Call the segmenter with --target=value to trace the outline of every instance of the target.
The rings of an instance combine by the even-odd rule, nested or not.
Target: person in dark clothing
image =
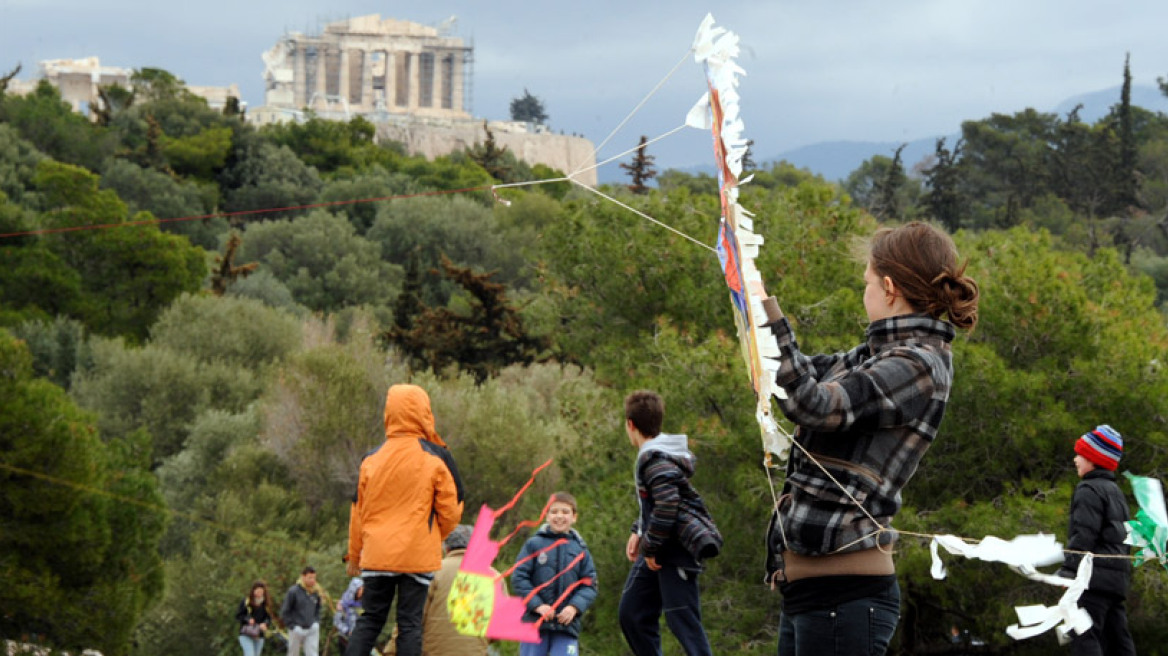
[[[240,602],[235,617],[240,626],[239,640],[244,656],[261,656],[265,636],[274,619],[267,587],[265,581],[257,580],[251,585],[247,597]]]
[[[695,456],[689,451],[686,435],[661,434],[665,403],[657,393],[638,390],[625,399],[626,433],[638,453],[635,465],[635,476],[640,512],[626,547],[626,557],[634,563],[623,590],[618,611],[621,628],[627,643],[636,656],[659,656],[661,652],[659,621],[664,613],[667,625],[689,656],[704,656],[713,654],[701,620],[698,579],[703,559],[717,555],[723,542],[701,498],[689,481],[694,472]]]
[[[316,656],[319,652],[319,624],[321,616],[321,608],[327,595],[317,582],[315,569],[309,565],[303,569],[302,574],[297,583],[290,587],[284,599],[280,613],[288,632],[288,656],[300,656],[302,648],[304,656]]]
[[[1126,537],[1125,523],[1130,517],[1128,505],[1118,485],[1114,474],[1123,450],[1123,437],[1109,425],[1101,425],[1076,440],[1074,462],[1080,479],[1072,498],[1064,564],[1057,574],[1074,579],[1084,552],[1095,554],[1089,588],[1080,595],[1079,604],[1091,616],[1092,626],[1087,632],[1074,636],[1071,645],[1072,656],[1090,656],[1106,654],[1110,656],[1126,656],[1135,654],[1134,644],[1127,626],[1125,600],[1130,585],[1131,561],[1126,557],[1130,552],[1124,541]]]
[[[577,518],[576,498],[564,491],[552,495],[547,514],[547,521],[524,545],[517,559],[518,564],[512,576],[512,587],[516,596],[525,597],[538,589],[528,602],[524,622],[535,622],[541,619],[539,644],[520,643],[520,656],[571,656],[579,653],[578,642],[582,615],[591,605],[597,594],[596,570],[590,552],[582,537],[572,528]],[[557,601],[567,595],[557,607]],[[555,546],[561,540],[566,543]]]

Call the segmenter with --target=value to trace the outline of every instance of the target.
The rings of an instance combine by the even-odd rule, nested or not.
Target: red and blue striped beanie
[[[1075,453],[1082,456],[1099,467],[1112,471],[1116,470],[1123,451],[1123,440],[1121,435],[1108,425],[1100,425],[1093,430],[1081,436],[1075,444]]]

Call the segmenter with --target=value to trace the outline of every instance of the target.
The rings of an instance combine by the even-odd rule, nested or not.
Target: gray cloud
[[[685,0],[666,3],[590,2],[556,3],[509,0],[431,0],[415,3],[344,0],[327,4],[306,0],[244,2],[219,0],[171,3],[113,0],[99,4],[72,0],[0,0],[0,70],[20,60],[30,72],[41,59],[98,55],[107,64],[136,67],[160,66],[195,84],[238,84],[250,105],[262,104],[261,53],[286,31],[315,30],[329,20],[372,13],[432,24],[456,14],[456,33],[474,42],[476,54],[473,100],[476,115],[505,119],[510,100],[526,88],[545,101],[554,129],[582,133],[598,143],[663,78],[685,52],[702,17],[712,8],[719,23],[741,34],[743,115],[759,156],[765,157],[812,142],[832,140],[908,140],[957,131],[961,121],[1032,106],[1047,111],[1069,96],[1120,84],[1124,54],[1130,52],[1135,83],[1150,85],[1168,72],[1168,42],[1161,33],[1168,20],[1168,4],[1149,0],[1102,6],[1082,0],[895,0],[887,2],[860,0],[709,3]],[[704,88],[700,69],[689,60],[612,142],[609,155],[632,146],[641,135],[656,136],[676,127]],[[685,133],[657,144],[658,165],[675,167],[709,160],[708,136]]]

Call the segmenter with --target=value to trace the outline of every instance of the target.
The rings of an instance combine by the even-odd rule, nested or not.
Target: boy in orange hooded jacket
[[[423,389],[414,385],[394,385],[388,390],[384,416],[386,442],[362,459],[357,490],[350,513],[348,571],[351,576],[361,575],[365,583],[364,612],[356,623],[345,656],[367,656],[384,626],[394,597],[398,595],[397,622],[398,629],[397,652],[400,656],[421,656],[422,616],[433,573],[441,568],[443,539],[460,523],[463,509],[463,491],[457,468],[441,437],[436,432],[429,397]]]

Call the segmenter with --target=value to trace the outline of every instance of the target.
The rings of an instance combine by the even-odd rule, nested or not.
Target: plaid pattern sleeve
[[[865,344],[838,356],[814,357],[802,354],[786,318],[770,324],[782,355],[775,381],[789,396],[777,403],[785,415],[798,425],[797,438],[801,448],[792,452],[783,491],[790,501],[780,511],[785,548],[807,556],[866,549],[892,541],[891,523],[901,504],[900,491],[911,478],[938,431],[945,412],[953,377],[950,344],[955,334],[951,324],[923,315],[902,315],[870,323]]]
[[[933,395],[933,367],[921,357],[919,350],[911,347],[890,347],[873,356],[869,345],[862,345],[843,355],[825,358],[821,356],[809,357],[801,352],[786,318],[771,326],[783,355],[775,382],[786,390],[788,398],[778,402],[786,416],[798,425],[817,431],[846,431],[857,425],[876,428],[902,425],[923,413]]]

